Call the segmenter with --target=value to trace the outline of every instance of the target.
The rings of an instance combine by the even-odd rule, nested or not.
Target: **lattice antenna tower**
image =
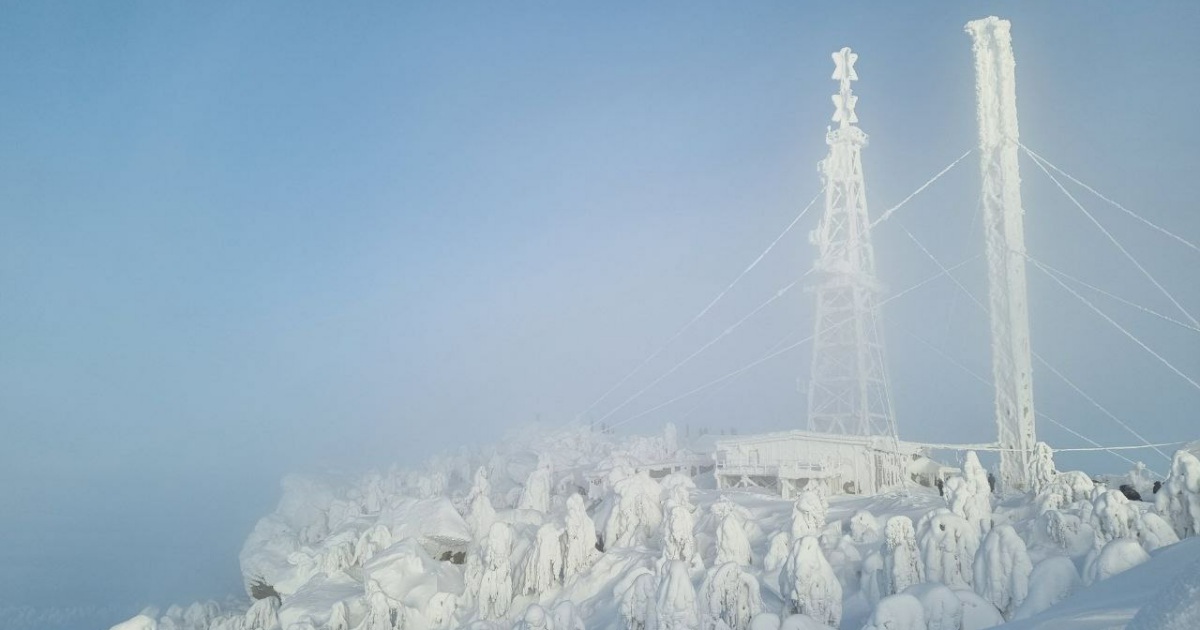
[[[880,309],[877,302],[882,288],[876,277],[860,151],[867,143],[867,135],[857,127],[856,99],[850,84],[858,79],[854,66],[858,56],[847,47],[831,55],[836,66],[832,78],[838,81],[839,92],[832,96],[835,110],[832,120],[838,125],[827,132],[828,155],[818,166],[825,185],[825,209],[819,227],[809,236],[819,253],[815,266],[817,278],[812,289],[816,295],[815,333],[808,401],[808,430],[849,435],[871,435],[896,439],[897,433],[891,401]]]

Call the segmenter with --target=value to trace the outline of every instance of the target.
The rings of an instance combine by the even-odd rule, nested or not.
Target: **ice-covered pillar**
[[[989,297],[998,442],[1001,448],[1000,486],[1007,491],[1024,491],[1030,487],[1029,476],[1036,441],[1023,226],[1023,214],[1018,163],[1018,130],[1015,90],[1015,63],[1011,46],[1010,22],[994,17],[968,22],[965,30],[972,36],[976,75],[977,112],[982,181],[982,199],[986,248],[989,271]]]

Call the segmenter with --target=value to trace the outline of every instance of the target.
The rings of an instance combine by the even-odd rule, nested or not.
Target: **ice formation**
[[[785,602],[785,611],[790,614],[805,614],[821,622],[835,627],[840,624],[842,613],[842,587],[822,551],[817,538],[811,535],[793,541],[786,565],[780,576],[780,590]]]
[[[884,540],[881,551],[884,566],[883,575],[886,585],[883,590],[889,595],[901,593],[911,586],[924,581],[924,567],[918,550],[912,521],[907,516],[894,516],[887,521],[884,530]]]
[[[1007,619],[1011,618],[1028,594],[1032,565],[1024,542],[1011,525],[1000,525],[990,531],[981,544],[974,562],[974,589],[985,599],[993,604]]]
[[[973,577],[973,561],[979,546],[979,536],[978,529],[963,518],[947,510],[936,512],[928,521],[920,536],[921,556],[926,578],[931,581],[937,581],[955,588],[970,588]]]

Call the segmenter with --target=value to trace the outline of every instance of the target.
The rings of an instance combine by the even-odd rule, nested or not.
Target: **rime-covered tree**
[[[506,523],[493,523],[483,547],[483,570],[481,578],[478,599],[478,607],[482,619],[499,619],[506,616],[512,601],[513,593],[511,561],[511,553],[513,538],[512,530]]]
[[[750,620],[762,610],[762,601],[759,582],[753,575],[744,571],[737,562],[726,562],[708,571],[700,592],[701,629],[706,630],[716,630],[721,627],[731,630],[746,630],[749,626]]]
[[[647,471],[640,471],[635,474],[619,481],[614,485],[615,504],[605,525],[605,548],[631,547],[643,544],[647,541],[659,530],[662,520],[660,501],[661,488],[649,475]]]
[[[657,622],[656,603],[656,595],[657,585],[653,574],[644,570],[633,575],[627,584],[619,585],[620,591],[620,611],[626,630],[652,630]]]
[[[528,606],[522,616],[520,621],[515,625],[514,630],[556,630],[551,617],[544,608],[535,603]]]
[[[372,589],[368,594],[367,599],[366,614],[355,630],[394,630],[400,620],[393,602],[385,593],[377,589]]]
[[[992,528],[992,512],[990,498],[991,492],[986,473],[974,451],[968,451],[963,466],[963,476],[951,478],[945,485],[946,498],[951,510],[980,529],[981,534],[987,533]]]
[[[1082,501],[1090,501],[1092,492],[1095,485],[1087,474],[1080,471],[1067,471],[1056,474],[1052,482],[1043,487],[1036,498],[1039,510],[1062,509]]]
[[[1044,442],[1037,442],[1034,448],[1032,461],[1030,463],[1030,474],[1031,488],[1035,494],[1041,493],[1054,479],[1058,475],[1054,462],[1052,449]]]
[[[690,577],[690,566],[683,561],[673,560],[663,565],[663,573],[658,590],[656,601],[657,630],[695,630],[699,624],[697,613],[696,593]]]
[[[280,603],[279,598],[269,597],[255,601],[245,614],[243,626],[246,630],[281,630],[278,614]]]
[[[574,603],[569,600],[564,600],[555,605],[551,613],[555,630],[587,630],[582,615]]]
[[[669,561],[677,560],[682,561],[690,567],[697,567],[701,566],[697,552],[694,531],[694,520],[687,508],[681,505],[675,505],[669,509],[663,528],[663,558]]]
[[[1005,619],[1010,619],[1027,596],[1032,565],[1024,542],[1010,524],[994,527],[983,540],[974,561],[974,591],[997,607]]]
[[[819,535],[826,524],[828,505],[822,495],[813,490],[803,490],[797,497],[793,506],[791,535],[795,539],[810,535]]]
[[[932,515],[928,523],[922,530],[919,542],[926,579],[943,583],[954,588],[969,588],[973,577],[973,560],[979,546],[979,529],[959,516],[949,511],[941,511]]]
[[[467,500],[468,508],[465,519],[470,530],[477,540],[486,536],[495,520],[496,513],[490,498],[491,490],[485,467],[479,467],[476,472]]]
[[[595,555],[597,539],[595,525],[591,518],[587,513],[582,496],[574,493],[567,501],[567,512],[563,536],[564,544],[564,557],[563,572],[564,580],[570,579],[590,566]]]
[[[717,550],[715,564],[719,566],[728,562],[733,562],[743,566],[750,566],[752,558],[751,547],[745,531],[744,523],[740,514],[734,510],[728,510],[719,520],[716,534]]]
[[[901,593],[910,586],[924,581],[924,569],[920,553],[917,547],[916,536],[912,522],[907,516],[900,515],[889,518],[885,525],[881,554],[884,563],[885,595]]]
[[[1150,559],[1148,553],[1132,538],[1117,538],[1107,542],[1103,547],[1090,556],[1085,564],[1082,577],[1085,584],[1089,585],[1122,572],[1140,564]]]
[[[1119,490],[1107,490],[1095,497],[1092,503],[1091,520],[1096,539],[1097,548],[1101,547],[1107,542],[1117,538],[1128,538],[1136,536],[1136,531],[1138,511]]]
[[[549,511],[550,501],[550,468],[546,465],[540,465],[530,473],[523,488],[517,505],[518,509],[527,509],[545,513]]]
[[[1183,538],[1200,534],[1200,459],[1186,450],[1181,449],[1174,454],[1169,475],[1155,498],[1157,511],[1172,524],[1178,537]]]
[[[768,550],[764,558],[764,571],[769,574],[782,570],[785,565],[790,554],[790,546],[791,540],[790,535],[786,532],[777,532],[769,538],[768,546]]]
[[[1033,616],[1049,608],[1069,596],[1079,588],[1081,584],[1079,573],[1071,559],[1064,556],[1050,556],[1034,566],[1029,578],[1029,590],[1026,598],[1014,613],[1013,619],[1018,620]]]
[[[805,614],[823,623],[836,627],[840,624],[842,612],[842,588],[831,566],[825,557],[815,536],[806,536],[792,542],[787,562],[780,576],[780,592],[784,598],[784,614]]]
[[[561,582],[563,563],[562,531],[552,523],[545,523],[539,527],[536,533],[533,548],[525,557],[522,584],[522,591],[526,594],[543,594]]]
[[[857,543],[875,542],[880,536],[878,522],[870,512],[865,510],[859,510],[851,517],[849,526],[851,538]]]

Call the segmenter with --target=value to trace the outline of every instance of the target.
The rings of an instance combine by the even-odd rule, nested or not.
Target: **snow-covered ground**
[[[695,468],[702,456],[679,446],[673,428],[653,437],[622,437],[576,428],[516,437],[491,449],[439,456],[417,469],[396,468],[355,478],[288,477],[278,509],[259,521],[239,557],[248,593],[244,608],[202,603],[146,613],[115,627],[124,630],[434,630],[441,629],[672,630],[814,629],[969,630],[1008,623],[1013,628],[1200,628],[1200,460],[1185,449],[1176,455],[1170,475],[1156,494],[1144,469],[1109,483],[1126,484],[1157,503],[1132,499],[1080,472],[1056,472],[1048,449],[1041,449],[1033,494],[1000,498],[991,493],[984,468],[968,453],[961,476],[947,482],[945,495],[917,485],[875,497],[829,496],[821,487],[803,492],[793,501],[760,492],[715,490],[711,472]]]

